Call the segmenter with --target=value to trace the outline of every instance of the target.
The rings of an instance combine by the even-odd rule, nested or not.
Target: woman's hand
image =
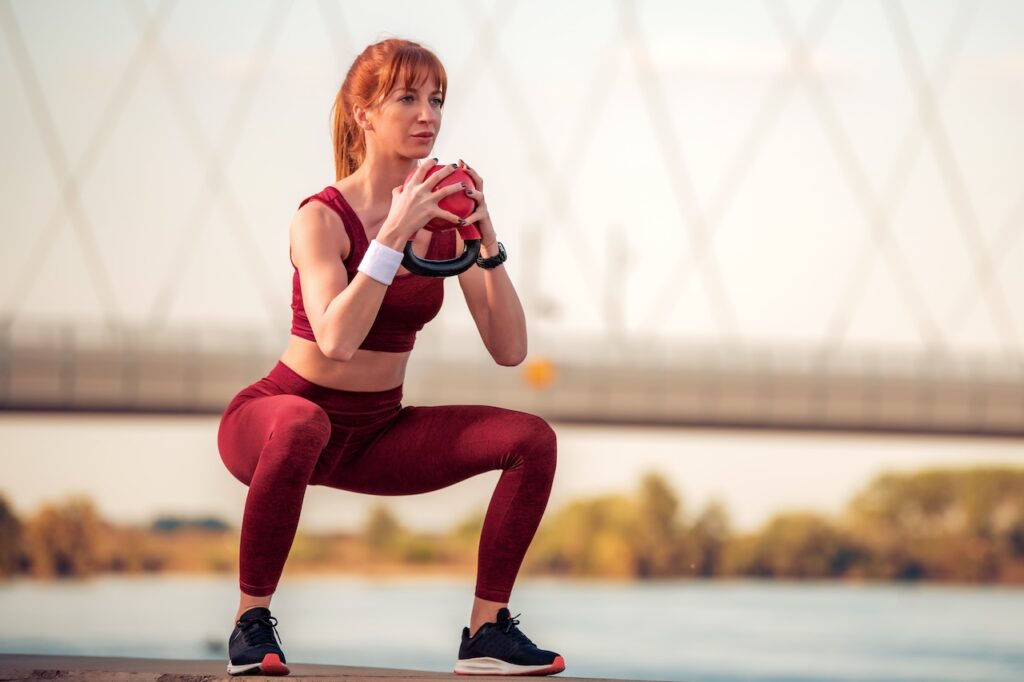
[[[476,210],[465,219],[468,224],[476,222],[481,235],[481,246],[494,246],[497,241],[496,234],[490,219],[483,192],[483,180],[477,172],[460,159],[460,167],[473,179],[476,189],[472,190],[467,189],[465,193],[476,201]]]
[[[462,183],[457,183],[435,190],[435,186],[443,179],[456,170],[456,164],[451,164],[424,179],[426,172],[436,164],[436,159],[430,159],[418,166],[403,188],[401,184],[393,189],[391,206],[378,235],[377,240],[397,250],[402,250],[411,237],[434,218],[440,218],[455,223],[459,223],[459,216],[440,208],[437,203],[447,196],[466,189]]]

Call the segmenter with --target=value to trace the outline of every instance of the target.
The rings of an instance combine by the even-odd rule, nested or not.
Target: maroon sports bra
[[[367,350],[394,352],[405,352],[413,348],[417,332],[439,312],[443,301],[443,279],[405,273],[397,274],[386,292],[375,320],[359,348]],[[299,204],[299,208],[314,199],[323,202],[340,216],[351,245],[348,258],[342,261],[348,274],[348,281],[352,281],[369,244],[363,225],[357,215],[336,187],[329,185],[322,191],[305,199]],[[298,270],[292,260],[293,270],[292,319],[291,334],[316,342],[304,308]],[[456,247],[455,230],[432,233],[426,258],[431,259],[452,258]]]

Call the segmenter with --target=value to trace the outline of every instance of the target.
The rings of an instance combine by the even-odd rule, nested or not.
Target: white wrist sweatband
[[[403,252],[391,248],[374,239],[372,240],[357,269],[377,281],[387,285],[391,284],[404,256]]]

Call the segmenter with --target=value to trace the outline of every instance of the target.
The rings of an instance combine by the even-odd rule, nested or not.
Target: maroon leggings
[[[224,411],[218,431],[218,446],[223,462],[232,475],[249,487],[242,520],[238,585],[245,594],[263,597],[274,593],[293,542],[307,485],[319,485],[372,495],[411,495],[434,491],[490,470],[503,469],[489,504],[483,524],[479,549],[475,595],[483,599],[507,603],[517,574],[546,507],[556,467],[556,435],[544,419],[528,413],[486,405],[401,406],[402,386],[382,391],[365,392],[334,389],[310,382],[279,361],[269,374],[236,394]]]

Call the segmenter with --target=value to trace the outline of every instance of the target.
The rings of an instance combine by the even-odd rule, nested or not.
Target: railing
[[[420,334],[403,390],[406,404],[484,403],[535,412],[553,420],[739,427],[898,431],[1013,436],[1024,436],[1024,361],[983,355],[931,356],[896,351],[832,353],[794,347],[746,347],[629,341],[607,342],[597,338],[531,336],[531,353],[524,365],[503,368],[491,360],[477,337],[428,327]],[[113,329],[86,324],[20,323],[0,327],[0,408],[11,410],[121,411],[219,413],[236,392],[267,373],[287,343],[287,335],[234,327],[179,328],[153,336],[138,328]]]

